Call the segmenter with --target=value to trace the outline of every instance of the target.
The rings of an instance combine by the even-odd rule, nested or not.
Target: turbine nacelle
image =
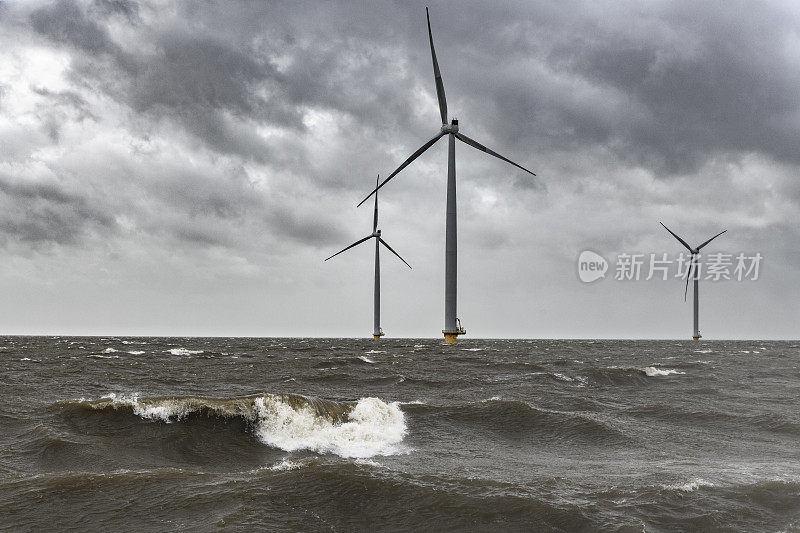
[[[370,236],[375,237],[380,237],[381,235],[381,230],[379,229],[375,231],[374,231],[372,235]]]
[[[443,124],[440,131],[444,134],[456,134],[459,130],[458,119],[453,119],[450,124]]]

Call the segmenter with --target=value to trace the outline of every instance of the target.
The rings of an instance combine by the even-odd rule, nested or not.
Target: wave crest
[[[182,421],[191,416],[200,416],[244,419],[258,440],[264,444],[287,451],[308,450],[320,453],[331,453],[345,457],[367,458],[376,455],[389,455],[403,452],[399,446],[407,431],[404,413],[397,402],[388,403],[378,398],[363,398],[354,402],[342,402],[291,394],[271,394],[234,398],[184,397],[159,397],[145,398],[135,394],[129,395],[112,393],[97,400],[80,400],[62,403],[62,407],[71,410],[111,411],[128,410],[142,419],[170,423]]]

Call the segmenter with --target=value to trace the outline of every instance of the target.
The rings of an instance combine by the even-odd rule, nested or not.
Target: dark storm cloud
[[[473,56],[488,73],[479,84],[480,94],[493,95],[488,119],[499,131],[507,119],[512,132],[549,150],[600,145],[612,150],[623,163],[652,169],[661,174],[696,172],[708,158],[724,153],[760,152],[782,161],[799,162],[795,140],[800,132],[800,102],[796,96],[800,69],[797,53],[798,20],[780,4],[667,2],[643,4],[613,4],[605,14],[596,10],[552,13],[535,5],[528,6],[525,31],[513,31],[516,25],[491,27],[479,33],[490,40],[470,44],[477,49],[501,44],[490,36],[511,34],[519,49],[506,56],[508,61],[491,64],[488,59],[500,55],[482,49]],[[519,67],[519,53],[524,54],[529,68],[531,56],[537,65],[527,77]],[[529,131],[520,130],[514,116],[532,117],[532,122],[524,122]]]
[[[130,0],[95,0],[93,6],[94,10],[95,9],[103,15],[118,15],[123,16],[130,22],[139,22],[139,6],[137,2]]]
[[[88,18],[84,10],[75,3],[69,0],[61,0],[55,3],[36,10],[30,15],[30,21],[34,30],[47,36],[57,43],[68,44],[91,54],[119,52],[117,47],[112,43],[106,30],[96,22]]]
[[[777,5],[731,3],[724,10],[712,4],[681,3],[617,4],[606,12],[598,8],[558,10],[547,4],[490,7],[479,4],[464,6],[457,21],[442,16],[448,6],[435,7],[433,24],[452,106],[466,115],[465,131],[483,130],[518,154],[524,146],[540,160],[556,153],[597,146],[612,152],[620,165],[645,167],[662,175],[691,173],[719,154],[758,152],[796,165],[799,105],[794,90],[800,80],[797,62],[788,39],[797,32],[797,22]],[[64,0],[31,13],[31,27],[55,42],[67,44],[84,52],[73,59],[72,72],[78,81],[107,94],[155,120],[173,120],[214,150],[305,173],[316,165],[302,145],[290,154],[257,135],[260,126],[309,134],[303,118],[308,109],[330,110],[350,118],[349,129],[375,141],[375,149],[405,141],[413,149],[436,129],[435,117],[423,122],[412,116],[420,102],[409,96],[414,86],[433,92],[421,14],[386,6],[392,16],[376,17],[353,5],[217,3],[180,4],[161,21],[151,5],[108,1],[87,5]],[[122,47],[103,24],[108,13],[123,14],[143,46]],[[325,175],[308,176],[319,184],[337,187],[349,182],[338,164]],[[394,139],[385,133],[386,127],[400,131]]]
[[[109,232],[114,229],[116,224],[113,217],[84,197],[66,191],[56,183],[27,183],[13,182],[7,178],[0,176],[0,232],[6,240],[11,239],[39,245],[48,243],[67,244],[75,244],[89,231]]]
[[[550,60],[603,86],[610,86],[628,95],[647,111],[646,120],[636,121],[621,131],[626,147],[640,153],[640,164],[647,161],[647,154],[659,153],[667,170],[675,172],[693,172],[709,154],[755,150],[792,163],[800,162],[795,140],[800,132],[800,123],[789,118],[799,110],[796,89],[799,81],[797,64],[785,48],[786,40],[797,28],[796,23],[779,10],[764,4],[731,4],[721,10],[711,4],[677,3],[663,17],[677,36],[686,36],[688,50],[676,49],[682,43],[634,40],[629,36],[614,34],[597,35],[576,48],[565,44],[555,49]]]
[[[108,94],[130,106],[135,112],[148,114],[155,120],[168,118],[178,123],[216,150],[280,166],[308,163],[301,152],[289,158],[275,151],[257,135],[256,126],[264,125],[302,132],[306,130],[302,113],[309,108],[329,109],[354,117],[358,125],[374,130],[381,127],[388,115],[407,125],[406,96],[397,93],[397,68],[392,64],[393,54],[372,43],[337,35],[332,25],[327,34],[292,37],[303,28],[284,28],[275,24],[274,14],[264,13],[263,41],[258,35],[240,35],[237,27],[215,26],[207,35],[181,26],[182,20],[149,27],[137,27],[137,32],[150,48],[143,52],[126,49],[114,42],[105,28],[77,3],[63,0],[57,4],[36,10],[30,17],[33,28],[53,41],[70,45],[85,53],[74,58],[71,69],[76,81]],[[183,14],[201,19],[203,10],[214,11],[217,7],[191,6]],[[278,57],[284,57],[288,65],[280,72],[274,63]],[[233,5],[245,18],[247,10],[243,5]]]

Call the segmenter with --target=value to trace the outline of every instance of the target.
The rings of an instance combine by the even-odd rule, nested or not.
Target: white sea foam
[[[700,478],[697,478],[682,484],[667,485],[664,487],[671,490],[675,490],[683,492],[692,492],[702,487],[713,487],[714,484]]]
[[[406,452],[400,445],[407,431],[405,417],[398,402],[388,403],[373,397],[361,399],[352,406],[340,406],[344,411],[341,419],[314,408],[311,400],[306,401],[301,398],[269,394],[252,398],[231,399],[183,398],[141,398],[139,394],[112,394],[101,397],[109,401],[114,408],[127,407],[143,419],[173,423],[201,410],[210,410],[226,417],[242,417],[254,424],[254,433],[262,443],[290,452],[303,449],[321,453],[333,453],[343,457],[366,458],[378,455],[389,455]],[[100,409],[104,403],[90,402]]]
[[[377,354],[386,353],[386,351],[375,350],[371,350],[364,353],[371,354]]]
[[[111,400],[114,407],[129,406],[135,414],[143,418],[153,420],[159,420],[168,423],[186,416],[189,411],[188,407],[185,403],[165,401],[157,403],[149,404],[139,401],[139,394],[137,393],[130,395],[111,393],[102,397],[102,398]]]
[[[30,358],[27,357],[23,357],[25,358],[20,359],[20,361],[35,361]]]
[[[126,353],[133,355],[141,355],[145,353],[145,351],[137,351],[133,350],[135,351],[129,351]]]
[[[107,359],[118,359],[121,358],[117,355],[108,355],[94,354],[90,354],[86,357],[92,358]]]
[[[294,461],[290,461],[284,460],[271,466],[267,469],[274,472],[280,472],[297,470],[304,467],[308,465],[308,462]]]
[[[663,369],[650,366],[642,369],[645,374],[650,377],[659,376],[664,376],[672,374],[678,374],[682,375],[686,373],[673,369]]]
[[[710,353],[713,351],[710,349],[704,349],[702,350],[696,350],[693,352],[697,353],[701,353],[703,354]]]
[[[199,354],[203,353],[203,350],[190,350],[182,347],[180,348],[173,348],[168,350],[169,353],[173,355],[183,356],[188,355],[192,355]]]
[[[484,348],[463,348],[462,351],[480,351],[484,350]]]
[[[356,459],[354,462],[359,465],[363,465],[372,467],[383,468],[383,465],[371,459]]]
[[[256,434],[263,443],[288,451],[305,449],[322,453],[333,453],[342,457],[365,458],[377,455],[390,455],[403,452],[399,445],[406,433],[406,425],[404,415],[397,402],[387,403],[377,398],[361,398],[347,416],[347,421],[338,423],[319,415],[308,405],[297,407],[272,396],[256,397],[255,406],[257,415]]]
[[[113,348],[107,348],[102,352],[106,354],[111,353],[115,353],[119,351]]]
[[[367,357],[362,355],[363,356],[359,356],[359,359],[367,363],[373,364],[376,362]],[[370,353],[372,352],[367,352]]]

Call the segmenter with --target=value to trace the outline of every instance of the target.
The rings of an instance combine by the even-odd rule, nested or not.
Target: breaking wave
[[[190,355],[202,354],[204,350],[190,350],[182,347],[180,348],[173,348],[168,350],[169,354],[181,356]]]
[[[684,483],[680,483],[671,485],[665,485],[664,488],[670,490],[682,492],[691,492],[695,491],[700,488],[705,487],[714,487],[715,484],[705,480],[701,478],[696,478]]]
[[[330,453],[345,457],[361,458],[401,453],[405,450],[400,445],[407,431],[405,417],[397,401],[388,403],[372,396],[352,402],[342,402],[291,394],[271,394],[234,398],[182,397],[157,397],[147,398],[134,394],[129,395],[112,393],[97,400],[79,400],[60,403],[61,408],[70,411],[110,412],[127,411],[145,420],[162,422],[168,424],[185,421],[190,417],[206,417],[244,420],[252,433],[263,444],[286,451],[308,450],[319,453]]]
[[[650,377],[659,376],[665,376],[673,374],[685,374],[685,372],[680,371],[673,369],[663,369],[652,366],[649,366],[642,369],[645,374]]]

